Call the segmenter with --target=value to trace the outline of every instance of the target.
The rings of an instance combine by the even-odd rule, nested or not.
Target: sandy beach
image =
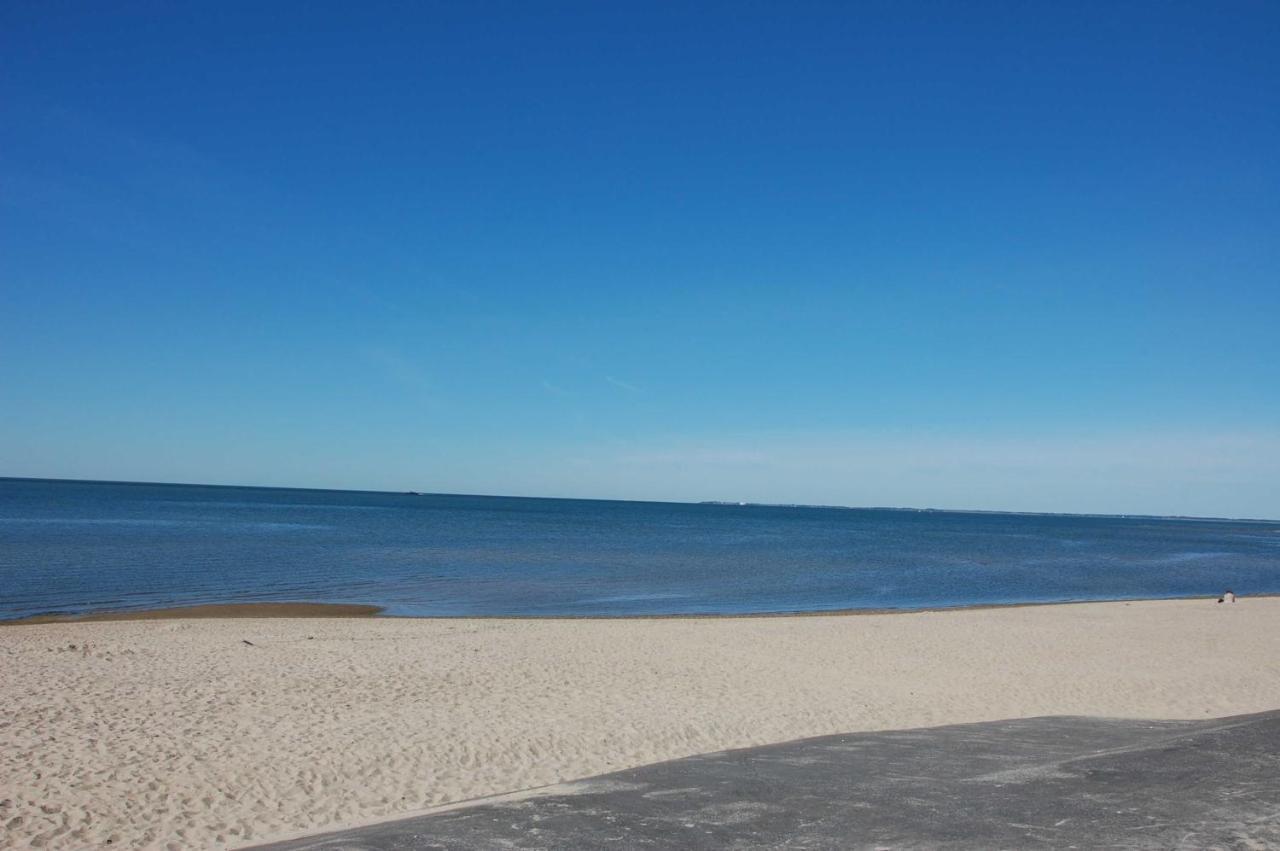
[[[1111,603],[890,614],[797,617],[604,620],[424,620],[377,618],[190,618],[14,625],[0,631],[0,848],[224,848],[410,813],[461,799],[510,792],[697,753],[825,734],[1055,714],[1190,719],[1280,708],[1280,599],[1245,599],[1233,605],[1196,600]]]

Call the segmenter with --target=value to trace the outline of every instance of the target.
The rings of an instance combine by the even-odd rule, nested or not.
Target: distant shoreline
[[[707,620],[812,617],[840,617],[954,612],[1084,605],[1200,600],[1214,603],[1215,595],[1187,595],[1172,597],[1101,599],[968,604],[962,605],[901,608],[854,608],[768,612],[639,614],[611,615],[500,615],[478,614],[450,615],[385,615],[386,607],[366,604],[303,602],[250,602],[205,604],[136,610],[96,611],[79,614],[50,613],[20,618],[0,620],[0,627],[49,624],[196,619],[269,619],[340,618],[445,621],[483,620],[490,621],[588,621]],[[1239,595],[1239,600],[1280,598],[1280,594]]]

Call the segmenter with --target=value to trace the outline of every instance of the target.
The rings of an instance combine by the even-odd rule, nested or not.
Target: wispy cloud
[[[612,376],[605,376],[605,380],[612,385],[621,389],[634,393],[640,393],[644,392],[642,389],[630,383],[623,381]]]
[[[644,467],[652,465],[663,466],[698,467],[759,467],[773,463],[776,458],[768,452],[743,447],[710,445],[637,451],[620,455],[617,460],[623,465]]]
[[[572,395],[569,391],[546,379],[541,379],[541,387],[547,392],[553,395],[560,396],[567,396]]]
[[[579,452],[579,479],[584,485],[596,480],[601,494],[624,483],[629,494],[645,498],[704,499],[943,508],[1253,517],[1280,517],[1280,432],[1183,432],[1136,429],[1103,434],[963,435],[923,432],[771,433],[600,447]]]
[[[439,403],[433,380],[422,367],[393,348],[378,345],[366,347],[359,352],[363,360],[375,368],[379,375],[404,389],[412,391],[416,397]]]
[[[268,208],[280,215],[282,200],[257,183],[225,167],[199,150],[177,141],[145,135],[80,110],[42,107],[25,111],[25,132],[40,140],[45,157],[10,157],[0,171],[5,205],[41,220],[87,234],[93,238],[156,251],[165,250],[176,239],[208,238],[211,234],[241,244],[253,238],[268,246],[274,234],[254,230],[243,223],[257,220],[247,213]]]

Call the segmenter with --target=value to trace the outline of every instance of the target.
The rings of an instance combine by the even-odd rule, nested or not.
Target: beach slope
[[[0,627],[0,835],[2,847],[223,847],[378,820],[454,801],[539,786],[700,753],[829,734],[1051,715],[1199,719],[1280,708],[1280,599],[1244,599],[1235,604],[1182,600],[840,616],[629,620],[185,619],[57,623]]]

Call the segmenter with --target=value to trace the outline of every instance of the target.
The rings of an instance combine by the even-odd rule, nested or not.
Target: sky
[[[50,3],[0,4],[0,475],[665,500],[722,500],[1043,511],[1280,517],[1280,5],[1273,3],[329,3]]]

